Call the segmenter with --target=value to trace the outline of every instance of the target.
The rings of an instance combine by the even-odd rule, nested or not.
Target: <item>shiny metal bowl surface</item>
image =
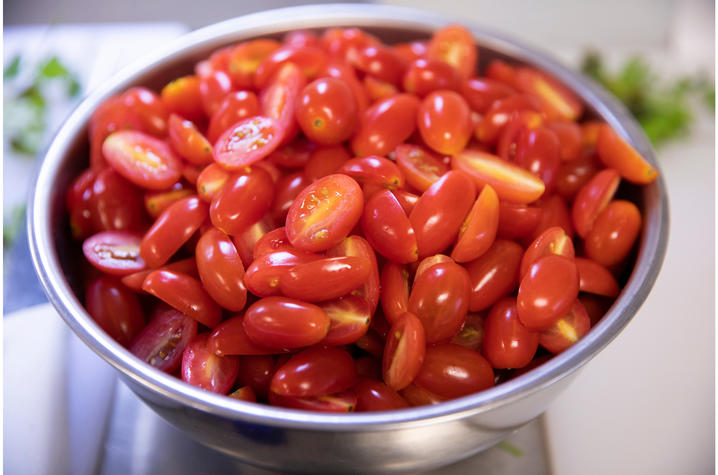
[[[452,21],[434,14],[405,8],[358,4],[307,6],[269,11],[229,20],[192,32],[119,75],[84,100],[62,127],[51,145],[40,170],[29,207],[29,233],[34,264],[49,299],[72,330],[101,357],[115,367],[129,387],[161,416],[200,442],[249,463],[270,468],[310,471],[386,471],[434,468],[465,458],[494,444],[543,412],[583,366],[620,333],[646,299],[663,261],[667,240],[668,215],[665,187],[661,178],[648,187],[626,187],[643,211],[644,226],[634,270],[613,307],[587,335],[568,350],[530,372],[485,391],[437,405],[395,411],[338,415],[304,412],[249,403],[214,394],[195,388],[142,362],[104,333],[87,313],[79,299],[81,279],[76,268],[82,254],[70,237],[63,197],[73,177],[88,165],[87,123],[92,111],[108,96],[138,84],[158,89],[171,79],[192,71],[192,64],[219,47],[258,36],[279,36],[290,30],[350,26],[362,27],[389,43],[429,37],[434,30]],[[655,166],[654,154],[643,132],[621,104],[591,81],[553,61],[543,53],[482,26],[466,25],[472,30],[480,49],[480,67],[484,67],[490,59],[501,58],[528,64],[549,72],[580,95],[587,105],[588,114],[608,122]]]

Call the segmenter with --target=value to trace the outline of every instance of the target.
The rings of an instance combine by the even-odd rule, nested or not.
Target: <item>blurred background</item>
[[[464,0],[452,2],[389,0],[383,3],[431,10],[466,24],[482,24],[520,39],[599,80],[632,109],[654,144],[671,203],[671,234],[668,254],[653,292],[627,330],[589,365],[535,427],[512,440],[524,455],[517,461],[507,452],[484,456],[484,473],[533,473],[709,473],[714,471],[715,429],[714,273],[715,251],[715,2],[708,0],[544,0],[536,3],[523,0]],[[108,446],[106,439],[91,440],[94,432],[76,421],[87,417],[81,408],[90,408],[110,424],[122,403],[133,410],[134,417],[157,418],[149,411],[139,409],[131,394],[110,388],[98,393],[116,402],[110,405],[81,399],[65,387],[67,359],[83,362],[85,384],[96,386],[107,366],[82,348],[47,305],[30,263],[25,226],[25,201],[44,148],[69,112],[87,94],[122,67],[184,33],[212,23],[251,12],[300,4],[289,1],[246,2],[173,0],[102,2],[94,0],[5,0],[4,7],[3,178],[3,298],[5,355],[5,468],[7,473],[49,473],[58,459],[71,468],[70,473],[151,473],[168,459],[143,464],[117,465],[108,471],[107,460],[128,460],[129,449],[122,445]],[[173,434],[175,445],[164,449],[176,455],[198,448]],[[46,383],[40,388],[25,381],[27,366],[41,373],[32,380]],[[19,427],[31,429],[24,437],[15,436]],[[27,344],[42,350],[27,356]],[[158,431],[172,430],[156,421]],[[50,391],[66,396],[48,398]],[[129,440],[126,426],[119,433]],[[29,451],[43,456],[27,458]]]

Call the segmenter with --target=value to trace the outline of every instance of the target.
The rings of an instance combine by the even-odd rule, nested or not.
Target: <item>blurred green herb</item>
[[[665,84],[660,82],[657,76],[646,61],[638,57],[630,58],[617,73],[608,72],[599,53],[591,51],[585,55],[582,65],[582,71],[599,82],[623,102],[639,121],[652,143],[657,146],[671,139],[686,135],[694,119],[691,103],[692,98],[699,98],[711,111],[715,112],[715,88],[713,82],[704,76],[688,77],[681,78],[672,83]]]
[[[503,440],[497,444],[497,448],[499,448],[503,450],[516,457],[520,457],[523,456],[523,450],[507,441]]]
[[[32,77],[30,85],[25,87],[16,95],[4,101],[4,110],[5,120],[9,129],[7,133],[12,149],[21,154],[34,157],[41,147],[47,126],[47,115],[51,99],[50,89],[55,84],[59,83],[64,90],[65,98],[73,98],[78,96],[81,91],[81,86],[76,75],[67,68],[55,55],[38,65],[35,73]],[[4,70],[4,82],[10,81],[19,77],[22,63],[20,56],[15,56]]]
[[[26,205],[19,205],[13,209],[3,224],[3,248],[8,249],[12,246],[15,240],[24,226],[26,221]]]

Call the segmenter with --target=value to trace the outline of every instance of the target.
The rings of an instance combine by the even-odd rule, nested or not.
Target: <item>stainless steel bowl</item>
[[[666,249],[668,220],[665,187],[661,178],[649,187],[627,189],[640,202],[645,222],[635,267],[620,297],[600,322],[580,342],[535,370],[483,392],[433,406],[386,412],[337,415],[304,412],[248,403],[202,391],[141,362],[102,331],[89,316],[78,298],[81,279],[75,267],[80,255],[69,234],[63,198],[71,180],[88,164],[87,122],[92,112],[107,96],[138,84],[158,88],[174,77],[192,71],[192,64],[219,47],[258,36],[279,36],[293,29],[357,26],[366,29],[389,43],[425,37],[451,20],[417,10],[374,5],[322,5],[282,9],[254,14],[222,22],[188,34],[148,59],[123,72],[84,101],[69,118],[50,146],[36,181],[29,208],[29,232],[34,263],[48,297],[69,326],[90,347],[117,370],[129,387],[161,416],[202,443],[252,464],[269,468],[313,471],[385,471],[434,468],[465,458],[492,445],[543,412],[583,366],[601,350],[627,325],[647,296],[657,276]],[[588,106],[588,113],[609,123],[656,166],[652,149],[642,131],[621,104],[591,81],[565,68],[537,50],[484,27],[470,25],[480,49],[481,65],[496,57],[532,65],[549,72],[579,94]]]

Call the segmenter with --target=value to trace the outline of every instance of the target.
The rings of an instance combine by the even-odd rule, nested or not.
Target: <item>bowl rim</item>
[[[62,272],[50,227],[53,183],[65,160],[66,151],[84,130],[91,113],[101,101],[112,94],[130,86],[145,73],[171,59],[186,56],[201,48],[214,48],[247,38],[298,29],[356,26],[362,28],[396,28],[429,32],[451,23],[460,23],[470,30],[479,44],[546,71],[575,92],[655,166],[659,168],[649,142],[642,130],[623,105],[593,81],[563,66],[538,49],[490,28],[411,8],[366,4],[324,4],[274,9],[230,19],[190,32],[126,68],[83,100],[55,136],[39,169],[28,205],[28,233],[33,264],[49,300],[78,337],[124,376],[148,390],[181,405],[228,419],[279,427],[324,431],[389,430],[400,426],[423,425],[441,420],[453,420],[488,411],[526,397],[566,377],[580,368],[616,337],[628,323],[646,298],[656,278],[666,251],[668,235],[668,206],[664,181],[661,174],[652,187],[658,201],[650,216],[644,216],[644,223],[651,223],[651,228],[644,226],[642,241],[634,269],[621,294],[609,311],[589,333],[567,350],[525,374],[484,391],[438,404],[385,412],[338,414],[315,413],[241,401],[196,388],[139,360],[100,329],[73,293]]]

